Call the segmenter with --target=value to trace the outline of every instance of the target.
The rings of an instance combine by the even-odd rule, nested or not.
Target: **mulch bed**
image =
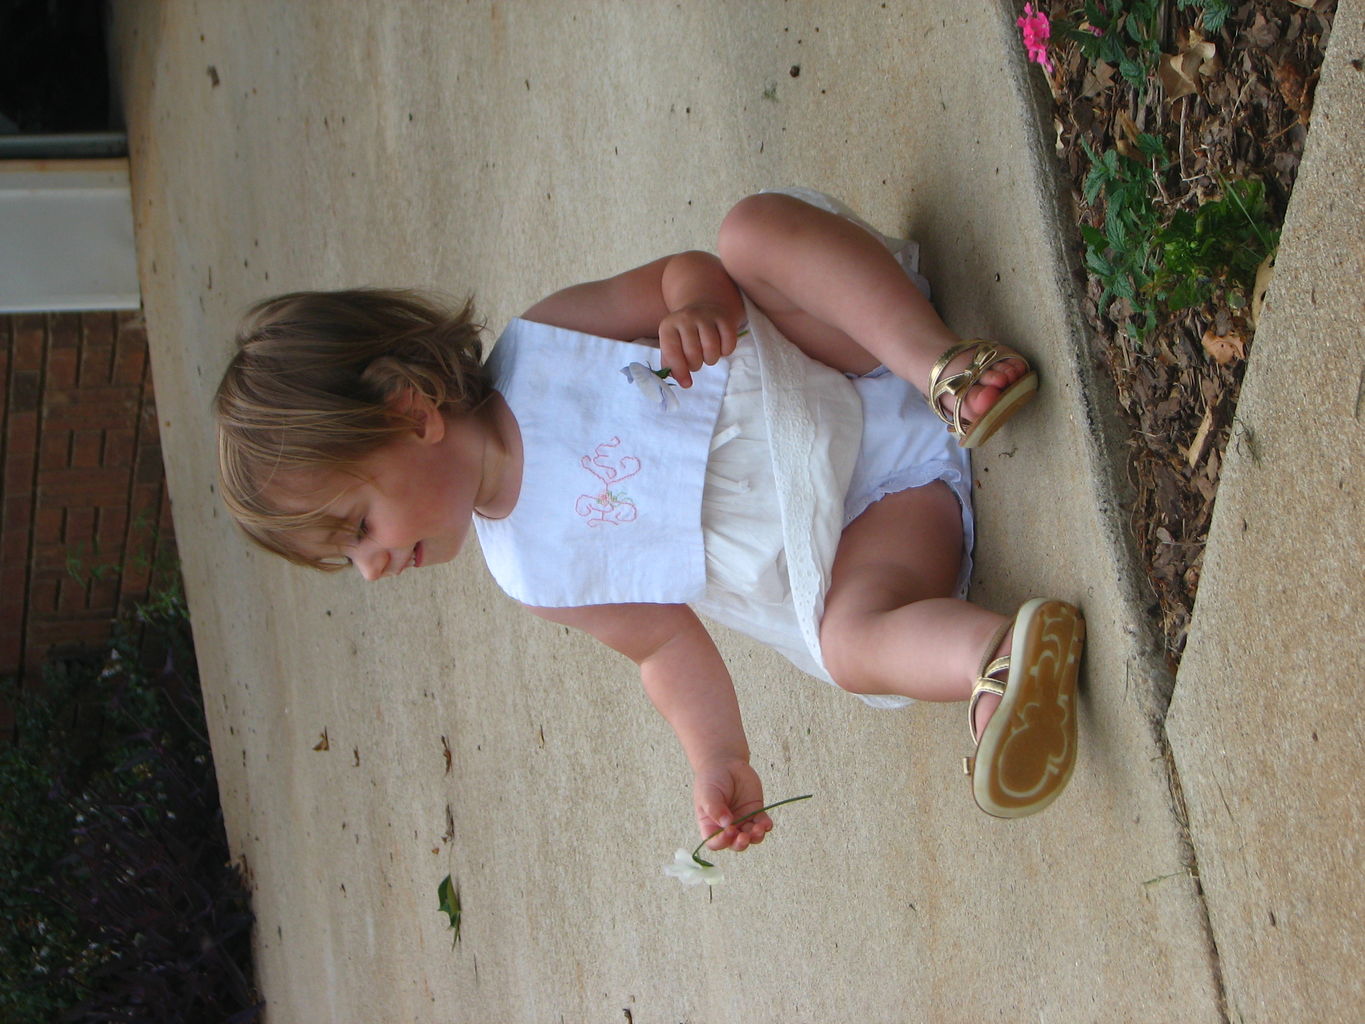
[[[1141,97],[1121,76],[1094,65],[1070,43],[1054,44],[1052,86],[1059,156],[1072,183],[1077,223],[1103,226],[1102,200],[1087,204],[1082,187],[1091,165],[1081,139],[1097,153],[1129,143],[1134,129],[1162,138],[1173,164],[1158,175],[1162,206],[1190,210],[1222,194],[1222,181],[1261,179],[1275,227],[1281,224],[1293,188],[1312,112],[1313,93],[1335,11],[1335,0],[1320,0],[1308,8],[1290,0],[1252,0],[1236,7],[1218,32],[1206,34],[1218,57],[1192,76],[1198,91],[1170,101],[1156,84]],[[1131,309],[1123,299],[1099,304],[1103,288],[1094,276],[1087,277],[1083,310],[1093,330],[1094,357],[1107,371],[1130,434],[1127,442],[1130,479],[1137,497],[1130,510],[1136,544],[1151,586],[1151,610],[1172,670],[1179,664],[1198,587],[1207,533],[1226,448],[1234,440],[1232,423],[1246,362],[1254,353],[1254,328],[1246,306],[1234,307],[1223,290],[1199,307],[1164,316],[1155,331],[1139,342],[1126,327]],[[1177,55],[1199,23],[1200,10],[1165,4],[1162,52]],[[1084,248],[1078,235],[1075,244],[1083,265]]]

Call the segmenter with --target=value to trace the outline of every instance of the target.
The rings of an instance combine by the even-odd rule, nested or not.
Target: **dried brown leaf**
[[[1267,19],[1263,13],[1257,12],[1253,23],[1246,33],[1247,39],[1254,45],[1262,49],[1268,49],[1279,39],[1280,31],[1277,24]]]
[[[1298,117],[1300,123],[1307,125],[1310,118],[1312,105],[1311,81],[1294,61],[1287,59],[1279,64],[1275,72],[1276,83],[1280,93],[1286,104]]]
[[[1134,159],[1141,159],[1141,154],[1137,146],[1139,131],[1137,126],[1133,119],[1126,110],[1120,109],[1116,114],[1114,127],[1115,147],[1121,155]]]
[[[1221,336],[1215,333],[1215,329],[1211,326],[1204,334],[1201,340],[1205,353],[1219,365],[1226,365],[1236,360],[1245,360],[1245,340],[1239,333],[1231,332]]]
[[[1252,294],[1250,309],[1250,318],[1253,326],[1257,325],[1268,292],[1273,281],[1275,268],[1276,252],[1272,252],[1262,262],[1257,269]]]
[[[1185,453],[1186,461],[1191,470],[1197,465],[1202,457],[1214,422],[1213,406],[1207,406],[1200,424],[1194,438]]]
[[[1186,61],[1185,67],[1191,72],[1191,78],[1195,72],[1207,79],[1223,68],[1218,56],[1216,44],[1206,39],[1198,29],[1192,28],[1177,32],[1177,51],[1182,58],[1193,58]]]
[[[1204,39],[1198,31],[1190,30],[1179,35],[1176,54],[1163,54],[1159,63],[1158,74],[1165,98],[1169,102],[1198,92],[1201,79],[1209,78],[1221,68],[1215,45]]]
[[[1115,70],[1114,66],[1102,61],[1098,61],[1087,70],[1079,96],[1083,99],[1093,98],[1113,85]]]
[[[1179,55],[1163,54],[1159,61],[1158,75],[1165,98],[1169,103],[1197,92],[1196,84],[1184,68],[1184,59]]]

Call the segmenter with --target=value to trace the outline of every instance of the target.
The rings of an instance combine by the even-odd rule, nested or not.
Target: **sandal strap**
[[[1008,620],[994,632],[985,651],[982,663],[968,705],[968,719],[969,731],[974,744],[979,744],[979,737],[976,726],[976,711],[980,698],[987,693],[1003,697],[1006,690],[1005,683],[993,678],[1002,671],[1007,675],[1010,664],[1010,656],[992,657],[1010,628],[1014,625],[1014,620]]]
[[[999,648],[1005,636],[1014,625],[1014,619],[1009,619],[998,627],[991,637],[982,659],[981,666],[977,673],[978,681],[993,675],[998,671],[1001,661],[1008,665],[1008,655],[996,658],[995,653]]]
[[[1000,346],[983,339],[973,339],[952,346],[940,356],[931,370],[929,385],[930,404],[940,419],[951,427],[954,433],[960,436],[965,433],[961,412],[964,399],[986,369],[1001,359]],[[949,364],[957,357],[970,351],[974,354],[969,364],[951,375],[943,376]],[[940,400],[946,396],[953,400],[951,416],[944,410]]]
[[[1028,367],[1028,360],[1010,346],[984,339],[972,339],[954,345],[941,355],[931,369],[928,390],[930,407],[957,437],[965,437],[970,423],[964,424],[961,413],[966,394],[978,383],[983,373],[997,363],[1007,359],[1018,359]],[[972,358],[966,366],[951,375],[944,376],[950,363],[959,356],[972,351]],[[951,415],[945,411],[941,400],[946,397],[952,400]]]
[[[980,739],[976,726],[975,717],[977,707],[982,696],[988,693],[1003,697],[1006,689],[1004,685],[992,679],[982,678],[976,681],[968,706],[968,718],[969,732],[974,744],[979,745]],[[1002,660],[1008,662],[1008,657]]]
[[[997,683],[992,677],[1002,671],[1008,672],[1010,661],[1010,655],[1004,655],[986,665],[977,681],[978,685]]]

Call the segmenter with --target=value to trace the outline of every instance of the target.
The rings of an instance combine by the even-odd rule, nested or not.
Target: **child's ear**
[[[420,442],[428,444],[438,444],[443,438],[446,426],[443,414],[428,398],[410,387],[405,387],[391,402],[391,406],[396,413],[411,423],[413,432]]]
[[[425,396],[415,395],[414,406],[411,414],[416,421],[415,432],[420,442],[430,445],[437,444],[443,439],[446,425],[444,417],[440,410]]]

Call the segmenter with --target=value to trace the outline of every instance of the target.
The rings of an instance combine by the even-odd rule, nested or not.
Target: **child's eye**
[[[362,540],[368,535],[369,530],[367,520],[363,516],[360,520],[355,534],[357,541]]]

